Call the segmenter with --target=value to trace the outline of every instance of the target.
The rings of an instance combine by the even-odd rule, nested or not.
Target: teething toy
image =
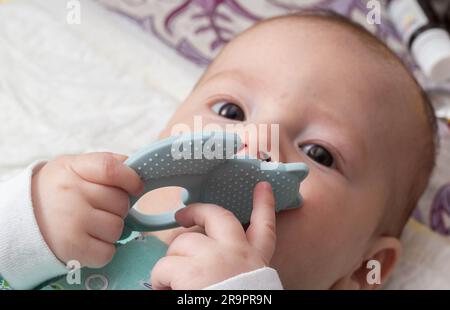
[[[145,193],[158,188],[172,186],[182,187],[186,190],[183,194],[182,200],[185,205],[196,202],[217,204],[233,212],[243,224],[249,222],[252,209],[253,191],[256,184],[261,181],[266,181],[271,184],[276,204],[276,212],[283,210],[300,207],[302,200],[299,190],[300,183],[308,173],[308,167],[303,163],[284,163],[266,162],[252,157],[240,157],[235,155],[243,146],[238,135],[234,133],[216,132],[200,132],[171,137],[160,141],[142,150],[129,158],[125,163],[136,171],[144,182],[145,186],[144,192],[139,196],[130,196],[130,204],[131,208]],[[122,238],[126,237],[133,231],[152,231],[173,228],[178,226],[174,216],[177,210],[171,212],[155,215],[144,215],[132,207],[125,220],[125,227]]]

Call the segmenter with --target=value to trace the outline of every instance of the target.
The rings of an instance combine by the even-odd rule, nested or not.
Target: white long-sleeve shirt
[[[13,289],[31,289],[48,280],[67,273],[66,267],[52,252],[46,243],[41,233],[36,220],[33,208],[31,192],[31,181],[33,174],[43,166],[46,162],[38,161],[29,166],[19,174],[8,181],[0,182],[0,276],[6,280]],[[211,286],[205,289],[262,289],[266,290],[277,289],[283,289],[277,273],[274,269],[267,267],[241,274]]]

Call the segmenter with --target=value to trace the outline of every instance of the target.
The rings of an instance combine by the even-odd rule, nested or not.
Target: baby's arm
[[[31,288],[44,281],[67,272],[64,266],[69,260],[78,260],[82,266],[100,267],[109,262],[115,251],[114,244],[120,236],[123,228],[123,219],[128,211],[128,192],[137,196],[143,189],[143,184],[138,175],[130,168],[124,165],[125,156],[108,153],[93,153],[79,156],[63,156],[46,164],[40,164],[35,167],[30,167],[15,178],[0,185],[0,274],[15,288],[22,289]]]
[[[180,235],[171,243],[166,256],[159,260],[151,272],[152,285],[154,289],[225,289],[283,289],[276,270],[267,267],[274,252],[276,239],[275,228],[275,204],[269,183],[263,182],[257,185],[254,192],[253,209],[249,226],[246,232],[239,221],[231,212],[216,205],[199,203],[191,205],[177,212],[176,219],[183,227],[199,226],[204,229],[204,234],[196,232],[187,232]]]
[[[40,169],[46,162],[35,162],[28,167],[18,175],[7,181],[0,183],[0,275],[5,278],[11,287],[17,289],[26,289],[31,288],[48,279],[66,273],[65,265],[55,257],[45,242],[39,230],[33,211],[31,195],[31,185],[32,175]]]

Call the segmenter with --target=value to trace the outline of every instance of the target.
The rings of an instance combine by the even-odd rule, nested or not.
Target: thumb
[[[276,243],[276,227],[275,206],[275,202],[270,183],[266,182],[260,182],[255,187],[253,199],[253,209],[250,221],[250,225],[247,230],[246,235],[251,246],[258,250],[266,264],[270,262],[274,252]]]

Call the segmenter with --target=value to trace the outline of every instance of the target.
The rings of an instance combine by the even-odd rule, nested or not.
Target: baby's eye
[[[239,121],[244,121],[245,119],[245,114],[244,112],[239,105],[236,104],[231,102],[226,102],[222,101],[217,103],[212,106],[212,110],[218,114],[219,115],[226,118]]]
[[[331,167],[332,166],[334,162],[334,158],[333,157],[328,150],[321,146],[316,144],[304,144],[306,145],[301,145],[300,147],[305,154],[318,163],[327,167]]]

